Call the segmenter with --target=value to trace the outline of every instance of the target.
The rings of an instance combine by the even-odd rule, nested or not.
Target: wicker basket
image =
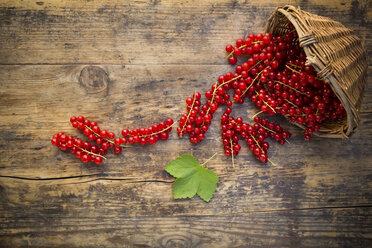
[[[341,24],[331,19],[306,12],[289,5],[277,8],[269,18],[266,27],[266,32],[270,32],[274,35],[282,35],[289,32],[288,24],[292,23],[298,34],[300,46],[304,49],[307,57],[307,64],[312,65],[317,72],[319,78],[323,79],[329,83],[331,87],[342,103],[347,113],[347,117],[342,121],[323,123],[320,129],[319,136],[336,138],[347,137],[353,134],[359,125],[360,119],[359,110],[360,112],[363,91],[367,80],[367,68],[366,55],[360,40],[352,31]]]

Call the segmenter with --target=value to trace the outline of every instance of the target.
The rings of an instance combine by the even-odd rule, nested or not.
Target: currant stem
[[[187,118],[182,128],[180,134],[182,135],[179,137],[183,137],[183,131],[186,125],[187,125],[187,121],[188,121],[192,110],[195,102],[196,101],[196,97],[193,97],[193,102],[191,106],[190,110],[187,116]],[[194,95],[196,94],[196,90],[195,89]]]
[[[299,68],[303,69],[302,68],[301,66],[300,68],[300,66],[289,63],[288,63],[284,66],[286,67],[292,71],[297,73],[300,74],[300,72],[295,70],[295,69],[292,68],[287,65],[289,65]],[[315,79],[322,80],[322,79],[318,77],[314,77],[317,78]]]
[[[266,130],[274,133],[276,132],[272,130],[259,123],[255,122],[253,122],[259,125]]]
[[[83,125],[87,128],[93,133],[99,137],[105,140],[110,143],[115,144],[115,142],[110,139],[104,138],[100,136],[101,135],[97,133],[92,130],[93,129],[86,125]],[[120,145],[120,147],[124,147],[127,148],[131,146]]]
[[[219,85],[218,84],[216,81],[215,85],[217,85],[215,89],[212,94],[211,104],[210,104],[208,109],[206,113],[206,115],[209,113],[210,109],[210,105],[213,104],[215,96],[217,90],[224,85],[233,81],[237,79],[243,77],[240,75],[227,81]],[[203,126],[204,122],[204,120],[202,124]]]
[[[290,67],[286,64],[285,66],[289,69],[296,73],[300,74],[300,72],[296,70],[294,70],[294,69]],[[317,78],[315,79],[322,80],[322,79],[318,77],[314,77]],[[295,66],[297,65],[295,65],[288,63],[290,65]]]
[[[216,151],[211,157],[204,162],[201,166],[203,166],[218,154],[217,153]]]
[[[215,84],[216,86],[212,94],[212,97],[211,102],[205,115],[208,115],[210,110],[210,106],[213,104],[214,100],[215,94],[218,88],[218,83],[216,82]],[[204,124],[204,119],[202,124],[203,126]]]
[[[299,108],[297,105],[287,99],[284,99],[284,100],[295,107]]]
[[[224,61],[225,63],[227,59],[234,54],[234,48],[233,51],[228,54]],[[238,48],[240,49],[247,46],[248,45],[243,45]]]
[[[74,147],[76,147],[84,152],[85,152],[92,155],[102,157],[103,159],[107,159],[105,157],[99,154],[96,154],[86,150],[82,148],[77,146],[74,144]]]
[[[285,67],[291,70],[296,73],[300,74],[300,72],[296,70],[295,70],[286,64]]]
[[[257,116],[262,113],[264,112],[262,111],[260,111],[256,113],[249,119],[253,119],[252,120]]]
[[[264,152],[262,148],[259,143],[253,135],[249,134],[253,139],[259,148],[261,149],[262,153],[264,153]]]
[[[307,116],[307,114],[293,115],[287,114],[283,116],[290,117],[292,116],[297,117],[303,117]]]
[[[274,113],[277,113],[274,108],[270,105],[264,100],[262,98],[262,100],[266,106],[267,105]],[[256,94],[259,95],[259,94],[256,90]]]
[[[163,129],[157,132],[151,134],[145,135],[138,136],[141,138],[144,137],[152,136],[157,134],[162,133],[170,128],[176,124],[178,122],[174,122],[174,123],[166,128]]]
[[[260,148],[262,153],[264,153],[264,152],[258,141],[257,141],[253,135],[249,134],[253,139],[259,148]],[[268,157],[268,161],[273,165],[277,165],[275,164],[274,164]]]
[[[111,143],[115,143],[111,140],[106,138],[101,137],[100,134],[97,133],[92,130],[93,129],[86,125],[83,125],[87,128],[93,133],[99,137]]]
[[[229,53],[226,57],[224,61],[225,63],[227,61],[229,57],[233,55],[234,51],[233,51]]]
[[[240,74],[239,76],[238,76],[227,81],[219,85],[217,85],[219,86],[215,89],[218,90],[218,88],[222,87],[222,86],[235,80],[242,77]],[[213,103],[212,101],[211,103]]]
[[[263,128],[268,131],[269,131],[273,133],[277,133],[275,131],[270,129],[266,127],[260,123],[254,122],[255,123],[256,123]],[[290,144],[290,142],[286,139],[284,140]]]
[[[298,93],[303,94],[301,95],[305,95],[307,94],[296,89],[295,88],[288,85],[280,81],[274,80],[274,82],[281,84],[293,90]]]
[[[256,67],[256,66],[262,62],[262,60],[259,60],[259,61],[255,63],[252,67],[248,69],[248,72],[252,69]]]
[[[231,136],[230,138],[230,147],[231,151],[232,155],[231,153],[232,159],[232,165],[234,169],[234,153],[232,141]]]
[[[291,63],[287,63],[288,65],[302,69],[302,67]]]
[[[278,165],[274,163],[273,163],[268,157],[268,161],[274,166]]]
[[[268,68],[270,66],[268,66],[266,67],[257,74],[255,78],[254,78],[252,82],[242,94],[240,97],[242,97],[249,89],[255,82],[258,77],[262,74],[263,70]]]

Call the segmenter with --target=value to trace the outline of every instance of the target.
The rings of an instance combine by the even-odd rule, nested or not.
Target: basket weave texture
[[[335,122],[325,122],[320,129],[319,136],[337,138],[348,137],[354,133],[359,126],[360,118],[359,112],[361,107],[363,91],[367,80],[367,67],[366,54],[359,38],[355,35],[353,31],[347,28],[340,23],[329,18],[323,17],[298,9],[293,6],[289,5],[277,8],[269,18],[266,25],[266,31],[275,35],[283,35],[291,31],[288,27],[289,23],[292,23],[298,34],[300,46],[304,49],[307,57],[307,64],[312,65],[318,74],[318,77],[327,81],[343,105],[347,113],[347,117],[343,120]]]

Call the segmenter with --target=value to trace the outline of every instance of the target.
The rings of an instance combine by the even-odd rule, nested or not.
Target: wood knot
[[[168,236],[163,236],[159,241],[160,247],[165,248],[181,248],[192,247],[192,242],[190,239],[190,238],[180,235],[166,235]]]
[[[88,94],[91,94],[101,92],[107,89],[108,87],[109,79],[108,75],[105,70],[100,67],[96,66],[87,66],[82,69],[82,70],[79,77],[79,81],[81,85],[85,88]]]

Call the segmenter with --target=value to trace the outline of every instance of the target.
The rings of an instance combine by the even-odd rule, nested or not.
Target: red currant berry
[[[58,141],[57,138],[52,138],[51,143],[54,145],[58,145]]]
[[[81,123],[83,123],[85,119],[84,117],[80,115],[80,116],[77,117],[77,121]]]
[[[115,137],[114,143],[118,146],[120,146],[122,142],[122,139],[118,137],[116,139]]]
[[[156,138],[153,136],[151,136],[151,138],[150,136],[148,140],[149,144],[153,144],[156,143]]]
[[[90,161],[91,157],[87,154],[83,154],[81,157],[82,162],[87,163]]]
[[[118,146],[117,145],[114,149],[114,153],[116,154],[120,154],[122,152],[122,148]]]
[[[107,135],[109,139],[114,139],[115,138],[115,134],[113,132],[109,132]]]
[[[102,138],[106,138],[108,135],[108,134],[107,130],[102,130],[100,131],[100,135]]]
[[[94,160],[94,161],[97,165],[101,164],[103,160],[102,157],[98,156],[96,156]]]
[[[129,130],[127,129],[123,129],[122,131],[122,135],[123,137],[127,137],[129,134]]]
[[[226,49],[226,52],[231,53],[233,50],[234,49],[232,45],[228,44],[230,45],[227,45],[225,49]]]
[[[235,56],[231,56],[228,60],[228,61],[231,65],[235,65],[237,62],[237,58]]]

